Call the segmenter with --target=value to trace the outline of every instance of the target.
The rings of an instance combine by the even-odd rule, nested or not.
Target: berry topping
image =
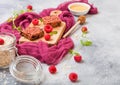
[[[4,43],[4,41],[1,37],[0,39],[0,45],[3,45]]]
[[[55,66],[53,65],[52,64],[49,68],[49,72],[52,74],[55,74],[57,70]]]
[[[32,10],[32,5],[28,5],[27,8],[28,10]]]
[[[39,24],[39,20],[37,19],[33,19],[32,22],[33,25],[38,25]]]
[[[78,75],[75,73],[71,73],[69,74],[69,78],[72,82],[76,82],[78,79]]]
[[[87,27],[83,26],[85,27],[82,27],[81,31],[83,32],[87,32],[88,31]]]
[[[45,40],[48,40],[46,41],[50,40],[51,36],[48,34],[47,34],[44,36]]]
[[[51,25],[46,25],[44,28],[45,32],[49,33],[52,32],[53,29]]]
[[[74,60],[77,62],[81,62],[82,60],[82,56],[78,55],[76,55],[75,57],[74,55]]]

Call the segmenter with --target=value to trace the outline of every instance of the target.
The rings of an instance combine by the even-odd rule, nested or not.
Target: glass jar
[[[42,67],[40,63],[40,61],[33,57],[28,55],[20,55],[22,56],[18,56],[15,60],[10,66],[10,72],[13,77],[18,81],[22,83],[22,85],[24,84],[27,85],[36,85],[40,84],[40,83],[42,80],[44,76],[43,77]]]
[[[15,46],[16,42],[16,38],[13,34],[9,33],[4,33],[0,32],[0,39],[2,39],[4,43],[2,44],[0,44],[0,69],[7,68],[8,68],[10,64],[14,59],[16,55],[16,47]]]

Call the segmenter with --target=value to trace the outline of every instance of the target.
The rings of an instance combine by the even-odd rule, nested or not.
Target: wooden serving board
[[[19,40],[19,43],[28,42],[39,42],[41,39],[44,43],[45,42],[51,45],[57,44],[57,43],[61,38],[65,30],[66,26],[65,22],[61,22],[61,25],[55,28],[53,28],[53,31],[57,31],[57,34],[54,34],[52,35],[50,40],[48,41],[45,40],[44,37],[38,39],[33,41],[29,40],[26,38],[22,36],[21,37]],[[44,26],[42,22],[40,22],[38,26],[35,27],[45,28],[44,27]],[[33,24],[30,24],[29,27],[33,27]],[[46,34],[45,30],[44,33],[45,34]]]

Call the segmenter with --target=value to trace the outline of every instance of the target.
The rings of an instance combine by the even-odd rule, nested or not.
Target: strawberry
[[[74,55],[74,60],[77,62],[81,62],[82,60],[82,56],[78,55],[76,55],[75,57]]]
[[[83,26],[85,27],[82,27],[81,31],[83,32],[87,32],[88,31],[87,27]]]
[[[69,78],[72,82],[76,82],[78,80],[78,76],[77,73],[76,73],[73,72],[69,74]]]
[[[4,41],[1,37],[0,39],[0,45],[3,45],[4,43]]]
[[[33,25],[38,25],[39,24],[39,20],[37,19],[33,19],[32,22]]]
[[[51,25],[46,25],[44,28],[45,32],[49,33],[52,32],[53,29]]]
[[[28,5],[27,8],[28,10],[32,10],[32,5]]]
[[[49,68],[48,67],[49,71],[51,74],[55,74],[57,70],[55,66],[53,65],[52,64]]]
[[[45,40],[48,40],[46,41],[50,40],[51,37],[50,34],[47,34],[44,36]]]

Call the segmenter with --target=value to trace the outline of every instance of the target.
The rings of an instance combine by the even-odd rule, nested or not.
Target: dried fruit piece
[[[73,72],[69,74],[69,78],[72,82],[76,82],[78,80],[78,76],[77,73],[76,73]]]
[[[55,66],[53,65],[52,64],[49,68],[49,72],[52,74],[55,74],[57,70]]]

